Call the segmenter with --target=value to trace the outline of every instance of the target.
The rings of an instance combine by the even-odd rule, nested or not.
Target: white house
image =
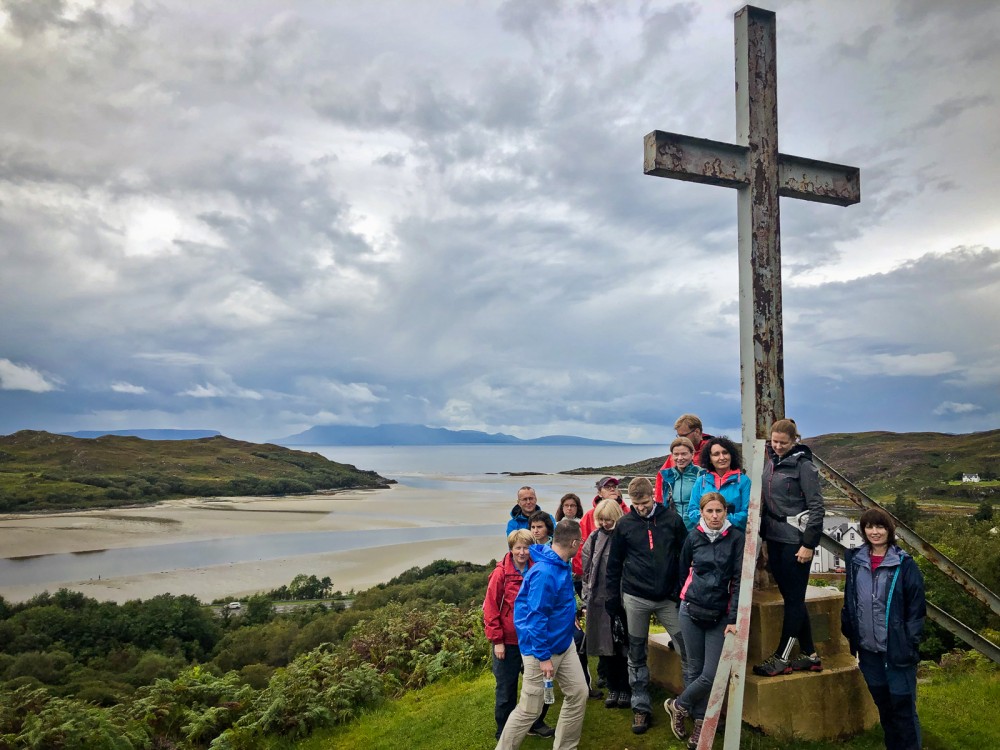
[[[827,516],[824,520],[824,532],[851,550],[861,546],[864,541],[857,521],[838,516]],[[844,559],[823,547],[817,547],[812,561],[811,572],[816,573],[843,572],[845,563]]]
[[[963,483],[977,483],[981,481],[978,473],[963,473],[962,480]]]

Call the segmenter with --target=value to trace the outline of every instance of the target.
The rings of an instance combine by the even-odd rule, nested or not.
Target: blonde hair
[[[686,437],[676,437],[671,443],[669,449],[671,453],[677,447],[682,446],[688,448],[694,455],[695,451],[695,447],[692,441]]]
[[[611,499],[603,499],[597,506],[594,513],[594,518],[598,521],[612,521],[616,522],[624,516],[623,512],[617,500]]]
[[[525,529],[516,529],[509,534],[507,538],[508,543],[508,547],[511,551],[518,543],[531,547],[535,542],[534,538],[529,530]]]

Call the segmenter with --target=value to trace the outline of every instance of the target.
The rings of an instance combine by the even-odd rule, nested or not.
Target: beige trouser
[[[575,647],[571,644],[570,648],[560,654],[552,655],[551,659],[554,671],[554,679],[563,694],[563,702],[556,727],[553,750],[575,750],[579,743],[589,690]],[[541,712],[543,704],[543,678],[539,660],[531,656],[522,654],[524,673],[519,703],[509,717],[497,745],[497,750],[517,750]]]

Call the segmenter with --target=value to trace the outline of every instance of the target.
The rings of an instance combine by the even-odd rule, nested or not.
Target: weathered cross
[[[740,302],[740,343],[743,443],[747,450],[755,439],[767,439],[771,422],[784,417],[784,388],[779,213],[779,195],[846,206],[860,201],[860,174],[857,168],[778,153],[776,74],[776,26],[773,12],[746,5],[735,14],[737,141],[736,145],[659,131],[645,135],[644,173],[651,175],[736,188],[738,196],[738,230]]]
[[[779,213],[779,195],[846,206],[860,201],[860,174],[858,169],[778,153],[776,78],[776,14],[747,5],[735,14],[737,145],[656,131],[645,137],[644,170],[646,174],[736,188],[738,197],[741,389],[744,452],[750,454],[752,489],[746,532],[736,637],[727,635],[706,713],[698,750],[710,749],[717,728],[723,699],[728,686],[730,716],[741,716],[752,596],[753,562],[757,557],[764,441],[773,420],[784,416],[784,396]],[[734,750],[740,746],[741,721],[728,722],[724,749]]]

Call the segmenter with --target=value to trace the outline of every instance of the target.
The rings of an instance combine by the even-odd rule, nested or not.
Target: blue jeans
[[[918,750],[922,745],[921,729],[916,710],[916,666],[905,668],[895,667],[886,663],[885,654],[859,649],[859,667],[879,712],[887,750]]]
[[[724,619],[711,628],[704,629],[693,621],[688,614],[686,603],[682,602],[679,615],[681,629],[683,633],[687,657],[689,661],[692,679],[687,680],[684,692],[678,697],[677,702],[692,715],[693,719],[703,719],[719,663],[724,642],[726,623]]]
[[[655,602],[624,593],[622,597],[622,602],[626,613],[629,641],[628,664],[628,676],[632,693],[631,706],[634,712],[652,714],[648,687],[649,681],[649,672],[647,662],[647,646],[650,616],[655,613],[658,620],[666,629],[682,662],[685,684],[687,680],[687,660],[683,637],[677,617],[678,603],[670,600]]]

